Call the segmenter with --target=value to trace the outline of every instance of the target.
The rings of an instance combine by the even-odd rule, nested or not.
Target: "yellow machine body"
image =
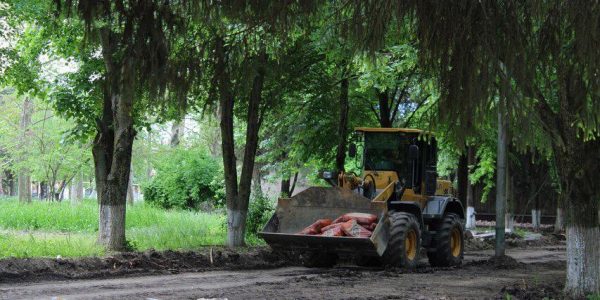
[[[419,222],[423,236],[427,234],[428,222],[438,222],[449,210],[464,218],[464,213],[461,202],[454,198],[451,181],[437,179],[435,164],[437,156],[435,141],[432,133],[417,129],[393,128],[370,128],[358,127],[355,131],[365,138],[365,144],[369,144],[371,138],[376,138],[385,149],[377,153],[383,160],[382,167],[371,165],[367,159],[376,152],[363,147],[362,155],[358,155],[357,159],[363,159],[361,174],[338,172],[322,172],[321,177],[330,183],[333,187],[312,187],[289,198],[280,198],[275,213],[259,235],[274,248],[337,253],[348,252],[353,254],[376,255],[383,255],[390,239],[390,223],[388,219],[390,211],[405,211],[415,215]],[[333,218],[347,212],[362,212],[376,214],[379,220],[370,238],[331,237],[298,235],[301,230],[318,219]],[[391,161],[386,161],[385,150],[401,161],[396,169]],[[421,246],[428,247],[430,240],[424,238]],[[411,152],[418,157],[408,159]]]

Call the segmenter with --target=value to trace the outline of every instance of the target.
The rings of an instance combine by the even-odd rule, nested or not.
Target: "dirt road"
[[[478,251],[467,253],[463,267],[448,269],[431,269],[423,260],[423,266],[412,272],[361,268],[348,265],[329,269],[309,269],[301,267],[287,267],[257,270],[226,270],[106,279],[95,279],[60,281],[47,281],[31,283],[0,283],[0,299],[195,299],[204,298],[253,299],[399,299],[423,299],[466,298],[476,299],[501,297],[503,288],[524,289],[537,289],[531,297],[544,296],[538,290],[559,290],[564,280],[564,245],[525,249],[509,249],[507,253],[519,262],[510,264],[493,264],[486,260],[492,255],[491,251]]]

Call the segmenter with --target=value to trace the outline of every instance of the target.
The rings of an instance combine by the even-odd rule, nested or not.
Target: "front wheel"
[[[413,214],[405,212],[392,212],[389,214],[390,226],[390,236],[388,245],[382,257],[383,262],[386,265],[411,269],[416,267],[418,262],[421,245],[421,232],[416,218]]]
[[[427,253],[431,266],[438,267],[456,266],[461,264],[464,254],[464,231],[461,219],[457,214],[449,213],[444,216],[441,224],[436,228],[436,233],[432,241],[433,249],[430,249]]]

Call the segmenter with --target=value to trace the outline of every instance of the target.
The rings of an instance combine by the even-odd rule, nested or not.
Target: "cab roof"
[[[362,132],[378,132],[393,133],[397,132],[408,133],[425,134],[429,134],[433,135],[433,132],[430,132],[419,129],[405,128],[387,128],[365,127],[357,127],[356,126],[355,131]]]

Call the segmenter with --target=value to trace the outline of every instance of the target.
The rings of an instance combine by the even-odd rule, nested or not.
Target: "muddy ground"
[[[103,258],[65,259],[10,259],[0,260],[0,299],[41,299],[144,299],[188,299],[211,298],[248,299],[444,299],[464,298],[473,299],[489,298],[504,299],[510,294],[513,299],[523,299],[560,298],[565,275],[565,243],[560,241],[550,245],[537,245],[509,248],[506,253],[512,257],[499,260],[489,260],[494,250],[468,250],[465,255],[465,262],[462,266],[453,268],[430,268],[425,258],[415,271],[375,268],[363,268],[344,263],[332,269],[310,269],[299,266],[295,256],[284,256],[272,253],[268,248],[255,248],[237,252],[221,248],[214,248],[196,252],[158,252],[126,253]]]

